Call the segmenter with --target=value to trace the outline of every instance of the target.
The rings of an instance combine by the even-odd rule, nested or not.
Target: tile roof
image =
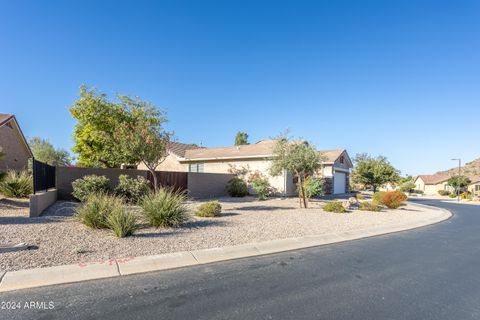
[[[480,176],[476,176],[474,175],[472,176],[468,176],[469,180],[470,178],[471,184],[472,184],[480,182]]]
[[[187,144],[176,142],[169,142],[168,148],[169,152],[170,152],[180,157],[184,157],[187,150],[202,148],[198,146],[193,144]]]
[[[447,181],[450,177],[450,175],[444,174],[435,174],[433,175],[419,175],[416,179],[421,178],[425,184],[430,185],[432,185]]]
[[[246,145],[234,146],[215,148],[207,148],[188,150],[185,153],[184,158],[187,160],[209,159],[226,158],[233,158],[248,157],[246,158],[256,157],[260,158],[265,157],[271,157],[275,148],[276,140],[263,140],[254,144]],[[326,158],[325,162],[333,162],[346,150],[342,149],[338,149],[334,150],[322,150],[318,151]]]

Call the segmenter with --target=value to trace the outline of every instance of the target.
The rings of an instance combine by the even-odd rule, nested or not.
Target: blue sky
[[[169,130],[174,130],[179,141],[214,146],[231,145],[237,130],[248,131],[252,142],[274,136],[288,128],[292,135],[310,140],[320,149],[347,148],[351,156],[363,152],[385,156],[404,173],[413,174],[433,172],[455,166],[452,157],[461,157],[465,162],[480,157],[479,139],[480,101],[480,1],[203,1],[57,1],[0,1],[0,112],[15,113],[26,135],[48,138],[55,146],[71,149],[74,123],[67,109],[77,97],[80,84],[91,85],[112,96],[116,93],[136,95],[168,111]]]

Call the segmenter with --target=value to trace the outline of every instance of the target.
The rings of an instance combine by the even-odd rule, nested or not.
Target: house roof
[[[10,114],[4,114],[0,113],[0,127],[12,121],[14,122],[14,126],[17,130],[19,135],[27,150],[29,154],[33,157],[33,154],[23,133],[14,115]]]
[[[425,184],[429,185],[433,185],[447,181],[450,177],[449,175],[443,174],[435,174],[433,175],[421,175],[417,176],[417,180],[419,178],[421,178]]]
[[[193,144],[187,144],[176,142],[169,142],[168,149],[168,151],[180,157],[184,157],[187,150],[202,148],[198,146]]]
[[[6,123],[11,120],[14,116],[11,114],[4,114],[0,113],[0,126],[4,125]]]
[[[468,176],[468,178],[469,178],[471,182],[470,184],[475,184],[480,182],[480,176]]]
[[[276,142],[276,140],[262,140],[254,144],[214,148],[204,148],[190,149],[185,151],[184,158],[185,161],[194,160],[212,160],[221,159],[244,158],[259,158],[272,157]],[[325,156],[325,163],[334,163],[346,150],[344,149],[338,149],[334,150],[319,150],[320,153]]]

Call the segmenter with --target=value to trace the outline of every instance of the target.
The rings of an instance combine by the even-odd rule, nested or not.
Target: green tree
[[[161,125],[168,120],[163,116],[164,112],[149,103],[136,98],[132,98],[122,95],[117,95],[117,101],[109,101],[106,95],[83,85],[80,89],[80,99],[73,103],[70,109],[72,116],[78,120],[74,133],[75,144],[73,149],[78,155],[78,161],[80,165],[92,167],[98,166],[110,168],[119,167],[123,164],[137,164],[141,162],[148,162],[149,171],[164,155],[165,144],[169,136],[162,130]],[[160,152],[156,155],[152,154]]]
[[[248,134],[244,132],[242,132],[238,131],[235,137],[235,146],[243,145],[247,145],[249,144],[248,139]]]
[[[378,187],[389,182],[392,183],[396,183],[399,179],[399,171],[393,167],[385,157],[379,156],[375,158],[365,154],[358,154],[355,159],[355,167],[352,173],[352,182],[360,184],[364,186],[371,186],[375,193]]]
[[[155,171],[159,164],[163,162],[168,154],[167,147],[172,134],[163,129],[163,125],[167,120],[164,116],[164,112],[158,109],[149,103],[137,99],[133,99],[127,96],[120,96],[119,98],[122,104],[129,115],[128,121],[122,122],[116,130],[114,134],[118,150],[124,155],[130,155],[131,158],[137,157],[133,163],[142,162],[151,173],[153,177],[155,191],[158,187],[157,177]]]
[[[35,159],[53,166],[63,166],[71,164],[71,157],[68,151],[61,149],[55,149],[51,143],[47,140],[39,137],[33,137],[28,140],[28,143],[33,154]]]
[[[270,170],[270,174],[273,176],[280,176],[285,170],[293,174],[298,178],[300,205],[301,206],[303,201],[303,207],[307,209],[307,198],[304,186],[305,178],[309,175],[313,175],[317,170],[321,168],[322,158],[320,154],[308,143],[304,141],[290,141],[285,136],[281,136],[277,140],[274,150],[272,164]]]
[[[457,195],[461,192],[462,189],[468,186],[471,182],[471,181],[468,177],[461,175],[456,175],[458,176],[453,176],[448,179],[447,184],[448,185],[452,187],[455,191]]]
[[[405,192],[411,193],[416,187],[415,182],[414,184],[413,180],[409,180],[411,181],[406,181],[400,184],[399,189],[400,191]]]

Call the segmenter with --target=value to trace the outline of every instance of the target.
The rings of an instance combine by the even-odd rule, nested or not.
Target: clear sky
[[[461,157],[465,162],[480,157],[479,139],[480,107],[480,1],[216,1],[193,1],[0,1],[0,112],[16,114],[26,135],[48,138],[56,147],[71,148],[74,123],[68,112],[69,105],[77,98],[80,84],[93,86],[110,95],[117,93],[136,95],[168,111],[169,130],[174,130],[179,141],[214,146],[231,145],[237,130],[247,131],[252,142],[275,136],[288,127],[292,135],[310,140],[320,149],[346,148],[352,156],[362,152],[385,156],[405,174],[429,173],[455,166],[452,157]]]

